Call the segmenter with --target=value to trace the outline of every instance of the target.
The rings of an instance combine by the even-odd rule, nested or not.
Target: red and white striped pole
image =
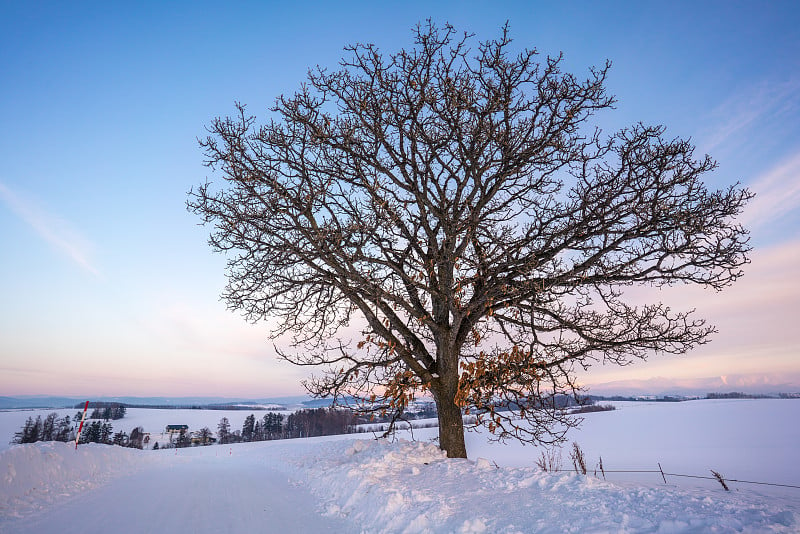
[[[89,401],[86,401],[83,413],[77,434],[75,441],[75,449],[77,450],[79,440],[82,430],[86,416],[89,404]]]

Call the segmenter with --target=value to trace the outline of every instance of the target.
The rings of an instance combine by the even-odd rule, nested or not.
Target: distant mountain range
[[[23,396],[19,397],[0,397],[0,409],[35,408],[63,408],[70,407],[76,404],[80,400],[63,397],[33,396]]]
[[[641,380],[625,380],[587,385],[589,394],[609,396],[616,395],[644,395],[667,396],[674,395],[687,396],[704,395],[710,393],[743,392],[753,394],[776,395],[780,393],[795,393],[800,392],[800,377],[790,374],[750,374],[746,375],[730,375],[713,377],[680,379],[657,377]]]

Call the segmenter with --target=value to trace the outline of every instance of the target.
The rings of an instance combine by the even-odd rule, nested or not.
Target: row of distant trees
[[[318,408],[316,409],[306,409],[292,413],[285,418],[283,414],[270,412],[258,420],[253,413],[246,417],[241,430],[233,430],[227,417],[222,418],[217,426],[216,439],[214,439],[212,430],[205,427],[194,433],[194,440],[184,432],[180,434],[173,445],[177,447],[183,447],[195,444],[207,445],[213,443],[226,444],[342,434],[356,432],[356,426],[362,422],[352,411],[328,408]]]
[[[124,418],[126,412],[126,408],[123,404],[117,403],[97,403],[90,415],[90,419],[117,420]]]
[[[107,422],[93,421],[85,426],[81,434],[79,443],[98,443],[132,448],[143,449],[145,441],[145,435],[143,427],[139,426],[132,429],[130,433],[120,432],[114,433],[112,425]]]
[[[261,419],[257,420],[253,414],[248,415],[245,419],[241,431],[237,430],[232,430],[230,423],[227,417],[222,417],[217,427],[217,436],[219,444],[273,440],[283,438],[283,426],[284,415],[279,413],[275,413],[269,412]],[[201,440],[206,443],[205,436],[212,432],[206,427],[199,432]]]
[[[74,441],[77,431],[73,425],[69,416],[58,418],[58,413],[54,412],[47,415],[43,420],[41,416],[37,416],[35,420],[31,417],[27,419],[21,430],[15,433],[11,443],[17,444],[32,443],[40,441],[59,441],[63,442]]]
[[[195,445],[226,444],[356,433],[360,424],[384,421],[384,417],[375,416],[369,419],[350,410],[333,408],[303,409],[286,416],[280,413],[268,412],[258,420],[253,413],[246,417],[241,430],[232,430],[229,418],[223,417],[217,426],[216,439],[211,428],[205,427],[193,433],[182,431],[166,447],[187,447]],[[121,405],[97,406],[91,414],[92,421],[86,423],[80,437],[80,443],[96,443],[109,444],[142,449],[144,444],[145,436],[142,426],[136,427],[129,433],[113,431],[113,427],[109,420],[124,417],[125,407]],[[77,411],[73,420],[68,416],[61,418],[54,412],[43,419],[40,415],[35,419],[29,417],[22,429],[16,433],[11,443],[19,444],[41,441],[74,441],[82,413]]]
[[[246,417],[241,430],[232,430],[227,416],[221,419],[217,428],[217,440],[210,428],[206,427],[192,434],[182,431],[171,445],[177,447],[185,447],[197,444],[207,445],[216,442],[224,444],[354,433],[356,425],[362,422],[352,411],[327,408],[298,410],[287,417],[279,413],[269,412],[258,420],[253,413]],[[108,420],[124,416],[124,406],[119,405],[120,411],[115,407],[108,406],[95,408],[91,415],[92,421],[85,424],[78,443],[96,443],[109,444],[142,449],[146,434],[141,426],[135,428],[129,433],[113,431],[113,426]],[[20,431],[16,432],[11,443],[16,444],[34,443],[40,441],[74,441],[82,414],[78,411],[73,419],[68,416],[58,418],[57,412],[45,416],[29,417]]]
[[[392,418],[386,414],[382,415],[380,409],[369,416],[349,409],[328,407],[330,408],[303,409],[290,414],[286,417],[279,413],[268,413],[261,419],[257,419],[253,413],[246,417],[241,430],[233,430],[227,417],[222,418],[217,426],[216,439],[213,431],[206,426],[193,434],[183,432],[168,446],[185,447],[194,445],[227,444],[247,442],[347,434],[363,432],[359,425],[371,423],[388,423]],[[556,395],[548,401],[560,409],[580,407],[580,413],[611,410],[612,405],[596,406],[593,399],[584,397],[576,401],[574,397],[563,395]],[[405,414],[405,419],[436,418],[435,406],[431,404],[415,412]],[[511,409],[506,406],[499,409]]]
[[[59,418],[55,411],[42,418],[41,414],[35,418],[29,417],[19,431],[15,433],[11,444],[25,444],[43,441],[52,441],[67,442],[76,440],[79,423],[83,414],[79,411],[72,420],[69,415]],[[84,426],[79,443],[94,443],[111,444],[141,449],[143,448],[145,436],[142,426],[134,428],[130,433],[120,432],[113,433],[113,427],[108,421],[94,420]]]
[[[225,444],[345,434],[359,432],[358,426],[365,423],[387,422],[388,418],[377,415],[368,418],[351,410],[337,408],[302,409],[285,417],[282,413],[268,412],[258,420],[253,413],[246,417],[241,430],[233,430],[228,417],[223,417],[217,426],[216,439],[213,431],[208,426],[192,433],[183,430],[167,445],[156,444],[153,448],[172,447],[182,448],[196,445]],[[129,433],[113,431],[113,425],[107,420],[124,416],[124,405],[96,407],[92,415],[92,421],[85,424],[79,443],[96,443],[109,444],[142,449],[147,438],[141,426],[135,428]],[[22,429],[16,433],[11,443],[19,444],[41,441],[74,441],[82,414],[78,411],[72,421],[68,415],[59,419],[54,411],[43,419],[40,415],[35,419],[29,417]],[[411,417],[431,416],[427,410],[416,414],[407,414]],[[590,398],[585,400],[586,404],[593,404]],[[565,402],[563,408],[572,405]]]
[[[268,413],[261,420],[257,420],[253,414],[246,417],[241,431],[231,431],[229,420],[225,416],[220,420],[217,431],[218,439],[221,444],[307,437],[342,434],[354,432],[354,428],[358,421],[354,413],[348,410],[325,408],[300,410],[291,414],[284,418],[283,414],[275,413]]]

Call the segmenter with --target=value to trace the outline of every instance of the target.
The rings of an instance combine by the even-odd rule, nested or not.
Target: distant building
[[[194,432],[191,436],[191,441],[192,445],[207,445],[211,444],[216,443],[217,439],[208,435],[204,435],[200,432]]]
[[[171,434],[180,433],[183,431],[188,431],[188,425],[167,425],[166,429],[166,433]]]

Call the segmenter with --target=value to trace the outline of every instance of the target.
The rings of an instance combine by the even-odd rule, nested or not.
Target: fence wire
[[[746,484],[760,485],[800,489],[800,485],[774,483],[743,480],[724,477],[719,478],[715,476],[691,475],[687,474],[671,473],[660,469],[656,470],[632,469],[625,469],[613,470],[601,468],[599,472],[603,474],[605,480],[605,473],[625,473],[648,474],[660,474],[662,477],[679,477],[710,480],[721,482],[730,482]],[[554,469],[547,472],[576,472],[575,469]],[[595,477],[597,474],[599,470],[594,470]],[[664,479],[666,484],[666,478]]]

